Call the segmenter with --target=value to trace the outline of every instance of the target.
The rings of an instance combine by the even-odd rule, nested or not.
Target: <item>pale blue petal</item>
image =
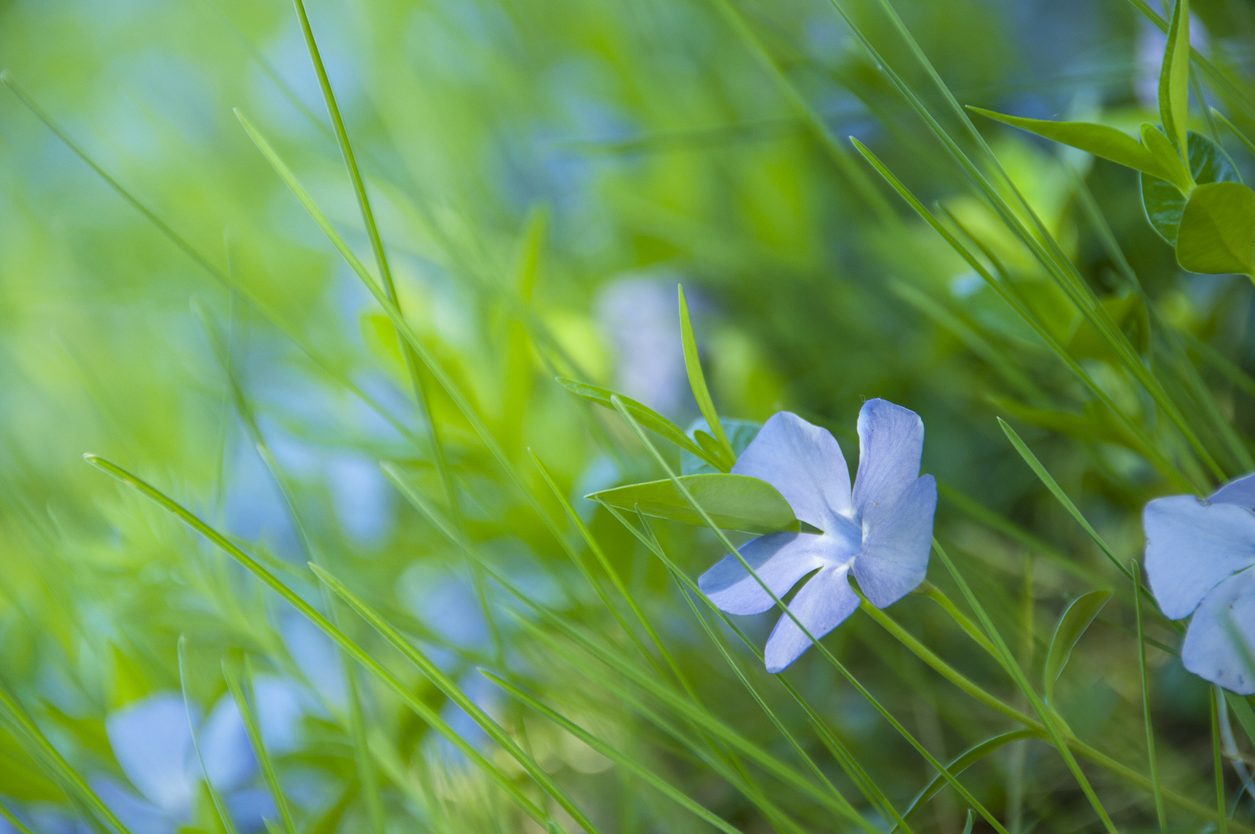
[[[932,475],[925,475],[911,484],[887,510],[863,516],[863,547],[853,563],[853,572],[861,590],[875,606],[884,608],[914,590],[925,579],[932,541],[934,517],[937,503],[937,487]]]
[[[225,797],[228,812],[242,834],[266,831],[265,819],[278,820],[278,812],[271,791],[263,788],[249,788],[242,790],[238,790]],[[285,794],[290,798],[285,785]]]
[[[136,795],[111,779],[92,780],[91,786],[102,801],[126,827],[130,834],[169,834],[185,822],[191,806],[181,808],[177,815]],[[40,825],[33,830],[40,831],[51,831],[51,826]],[[37,824],[41,821],[31,820]]]
[[[256,679],[254,687],[258,720],[262,736],[267,749],[273,756],[291,752],[300,746],[302,723],[306,715],[323,712],[308,692],[294,681],[288,678],[268,676]],[[339,658],[333,655],[329,659],[338,671],[342,668]]]
[[[1171,619],[1180,619],[1190,614],[1210,590],[1227,577],[1255,563],[1255,514],[1234,504],[1209,504],[1191,496],[1174,496],[1153,500],[1146,506],[1143,519],[1146,537],[1145,566],[1150,587],[1163,613]]]
[[[205,769],[215,787],[222,791],[229,791],[243,784],[252,774],[256,766],[256,760],[243,719],[232,696],[228,694],[221,697],[198,731],[199,748],[205,763]]]
[[[1255,657],[1255,570],[1247,570],[1221,582],[1206,595],[1188,627],[1182,650],[1182,660],[1185,668],[1202,678],[1234,692],[1244,695],[1255,694],[1255,669],[1251,666]]]
[[[1212,495],[1209,500],[1214,503],[1222,503],[1235,504],[1246,508],[1255,510],[1255,473],[1235,480],[1223,486]]]
[[[860,600],[850,587],[848,581],[849,565],[845,564],[823,568],[803,586],[788,605],[788,609],[805,628],[810,637],[788,616],[782,616],[768,639],[765,650],[766,671],[773,673],[782,672],[812,645],[812,637],[817,641],[827,634],[859,608]]]
[[[106,722],[106,732],[116,759],[130,782],[149,800],[163,809],[174,811],[189,808],[192,798],[194,785],[189,769],[191,750],[191,737],[183,699],[180,695],[167,693],[155,695],[135,703],[109,716]]]
[[[860,459],[853,492],[855,506],[861,515],[874,514],[894,504],[899,496],[919,475],[924,433],[923,422],[915,412],[881,399],[873,399],[864,403],[858,419],[858,432],[860,440]]]
[[[848,467],[838,443],[827,430],[813,425],[790,412],[779,412],[768,420],[739,458],[732,471],[764,480],[776,487],[789,503],[798,518],[823,530],[831,527],[830,517],[835,513],[848,515],[852,507]]]
[[[347,685],[339,650],[330,638],[302,615],[293,614],[282,617],[280,621],[280,632],[291,656],[305,678],[318,694],[321,700],[335,708],[343,708],[348,704]]]
[[[740,547],[740,554],[777,598],[783,595],[804,576],[822,565],[824,561],[819,546],[820,536],[802,533],[777,533],[759,537]],[[721,610],[732,614],[745,615],[762,613],[774,606],[774,600],[734,554],[730,554],[699,577],[699,587]]]

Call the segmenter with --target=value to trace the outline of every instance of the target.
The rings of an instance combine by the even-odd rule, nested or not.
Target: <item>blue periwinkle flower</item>
[[[785,411],[772,416],[740,457],[732,472],[764,479],[782,493],[798,517],[823,533],[775,533],[755,538],[739,550],[758,578],[749,573],[736,554],[730,554],[701,576],[699,586],[719,608],[734,615],[762,614],[804,577],[813,574],[789,603],[788,609],[817,641],[857,610],[860,600],[847,581],[852,572],[864,595],[877,607],[886,607],[916,588],[926,576],[937,498],[935,479],[919,475],[924,429],[918,414],[884,400],[874,399],[864,404],[859,416],[860,461],[852,490],[848,467],[837,442],[829,432]],[[780,672],[796,660],[813,642],[791,617],[782,616],[766,643],[765,659],[768,672]]]
[[[1227,484],[1205,501],[1190,495],[1166,497],[1151,501],[1143,511],[1146,538],[1145,565],[1150,588],[1165,616],[1178,620],[1193,614],[1181,649],[1184,668],[1206,680],[1242,695],[1255,694],[1255,496],[1255,474]]]
[[[110,715],[105,723],[108,738],[118,763],[138,795],[110,780],[101,780],[95,787],[105,801],[134,834],[167,834],[192,821],[200,783],[206,774],[223,797],[233,817],[245,832],[261,829],[263,817],[274,812],[268,793],[252,786],[257,764],[242,717],[230,696],[223,697],[202,723],[196,736],[206,766],[204,772],[197,757],[182,696],[174,693],[159,693]],[[258,690],[259,708],[270,700]]]

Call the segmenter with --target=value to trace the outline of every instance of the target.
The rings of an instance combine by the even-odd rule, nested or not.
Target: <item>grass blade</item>
[[[728,471],[735,461],[735,454],[712,400],[701,365],[700,356],[683,287],[677,286],[682,343],[685,365],[690,387],[700,410],[718,443],[721,454],[720,460],[711,462],[724,471]]]

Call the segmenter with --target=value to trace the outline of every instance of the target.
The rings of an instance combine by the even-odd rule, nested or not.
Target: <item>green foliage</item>
[[[687,376],[694,397],[711,434],[699,430],[694,434],[700,444],[710,457],[713,464],[725,471],[731,468],[736,456],[723,427],[709,391],[701,365],[700,357],[687,303],[682,286],[677,288],[681,329],[681,339]]]
[[[1159,152],[1152,137],[1151,143],[1140,142],[1117,129],[1101,124],[1081,122],[1065,122],[1034,119],[1007,115],[976,107],[968,107],[971,111],[983,116],[1087,152],[1099,157],[1160,179],[1176,181],[1176,167]]]
[[[644,426],[688,453],[704,460],[713,465],[721,459],[711,460],[711,453],[703,446],[668,419],[642,403],[603,387],[559,377],[557,380],[564,388],[577,396],[607,408],[614,409],[616,400]]]
[[[1143,207],[1149,222],[1159,236],[1175,248],[1182,216],[1186,205],[1188,188],[1184,191],[1177,186],[1160,179],[1143,176],[1140,180]],[[1189,162],[1193,182],[1200,184],[1241,181],[1238,171],[1232,160],[1220,146],[1201,134],[1190,132],[1188,136]],[[1166,143],[1167,139],[1159,128],[1148,126],[1144,133],[1157,136]],[[1170,145],[1168,150],[1175,155]]]
[[[1047,648],[1043,673],[1043,692],[1047,700],[1053,700],[1054,690],[1076,646],[1111,598],[1111,592],[1099,590],[1087,593],[1070,602],[1060,617]]]
[[[704,525],[703,510],[719,528],[755,533],[765,533],[801,530],[801,524],[785,499],[773,486],[759,479],[743,475],[712,473],[684,475],[674,480],[667,479],[618,487],[588,495],[589,499],[614,507],[654,517],[676,520],[695,525]]]
[[[1158,93],[1161,121],[1169,138],[1181,159],[1187,159],[1187,127],[1189,104],[1190,32],[1190,9],[1189,0],[1175,0],[1167,36],[1167,43],[1160,76]]]
[[[139,793],[109,719],[155,695],[182,698],[190,730],[188,800],[159,824],[185,832],[251,831],[225,784],[209,785],[208,712],[235,703],[257,764],[243,788],[271,800],[267,831],[479,832],[830,831],[1255,830],[1244,770],[1255,746],[1252,700],[1216,694],[1181,667],[1181,624],[1163,618],[1141,577],[1141,508],[1161,494],[1199,494],[1254,469],[1255,360],[1248,341],[1251,283],[1183,273],[1253,273],[1255,198],[1239,176],[1254,160],[1255,110],[1245,12],[1235,0],[1192,5],[1210,45],[1192,53],[1190,4],[989,4],[836,0],[834,4],[520,2],[105,4],[0,3],[0,123],[0,535],[6,554],[0,598],[0,830],[126,832]],[[886,397],[921,413],[941,495],[927,584],[885,611],[868,603],[782,676],[764,671],[763,640],[792,600],[760,618],[729,617],[699,591],[697,577],[750,533],[806,529],[773,486],[728,472],[770,414],[787,408],[832,431],[856,471],[855,415],[868,397]],[[299,716],[286,723],[264,701],[275,680],[299,694]],[[1035,140],[1038,136],[1139,172],[1142,212],[1129,176]],[[1135,46],[1150,28],[1166,34],[1164,60],[1145,67]],[[1097,112],[1090,122],[1037,120],[962,105],[1044,115]],[[1079,39],[1058,32],[1101,35],[1101,63]]]
[[[725,429],[734,457],[738,457],[757,435],[761,427],[760,422],[731,418],[722,418],[721,422]],[[712,463],[685,450],[681,456],[681,471],[685,474],[694,474],[719,471]],[[704,418],[698,418],[690,427],[689,432],[698,437],[707,434],[707,425]],[[641,420],[641,424],[648,428],[648,422]]]
[[[1179,264],[1187,271],[1206,274],[1229,273],[1250,274],[1255,271],[1255,192],[1241,183],[1219,182],[1200,185],[1191,192],[1183,212],[1177,236],[1176,254]]]

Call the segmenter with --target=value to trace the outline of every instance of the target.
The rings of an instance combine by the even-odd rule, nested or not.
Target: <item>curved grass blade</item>
[[[6,686],[0,684],[0,714],[5,715],[10,723],[33,742],[37,750],[37,758],[44,761],[46,767],[62,779],[67,787],[67,791],[100,818],[91,818],[92,825],[101,827],[101,819],[120,834],[131,834],[129,830],[45,735],[19,701],[10,694]]]
[[[556,377],[556,381],[566,389],[575,395],[609,409],[614,409],[612,399],[617,397],[624,402],[625,406],[646,428],[680,448],[705,460],[713,465],[717,463],[716,459],[690,437],[677,425],[649,407],[633,399],[603,387],[562,377]]]
[[[680,683],[687,700],[697,704],[697,695],[673,656],[618,575],[604,552],[537,456],[533,453],[533,460],[541,471],[542,476],[577,527],[582,536],[646,630],[659,653]],[[769,817],[787,823],[779,810],[770,805],[769,800],[757,791],[735,751],[709,730],[690,720],[690,725],[721,748],[721,757],[728,760],[727,766],[712,757],[707,763],[735,783],[740,784],[747,796]],[[471,560],[483,563],[482,558],[465,539],[450,527],[427,501],[390,466],[384,465],[384,471],[405,498],[428,519]],[[603,603],[611,610],[625,632],[646,658],[652,660],[652,656],[622,617],[574,551],[567,549],[568,554],[595,589]],[[507,591],[530,609],[547,618],[554,618],[552,613],[529,598],[490,565],[484,565],[486,572]],[[606,647],[588,650],[599,658],[605,657]],[[651,665],[647,679],[653,680],[658,676]],[[692,746],[691,733],[686,733],[685,740]]]
[[[1223,690],[1213,685],[1210,700],[1210,730],[1218,827],[1218,834],[1228,834],[1229,811],[1225,785],[1225,774],[1219,725],[1219,710],[1223,700]]]
[[[177,658],[180,687],[193,749],[201,771],[202,781],[209,795],[225,834],[237,834],[238,830],[220,793],[210,777],[206,760],[203,754],[194,720],[191,702],[188,692],[188,682],[186,656],[186,635],[180,635],[177,645]]]
[[[729,470],[735,461],[736,455],[720,420],[702,370],[700,356],[688,306],[682,284],[677,286],[682,345],[686,370],[691,389],[700,410],[718,444],[719,460],[711,462],[724,471]]]
[[[303,0],[293,0],[305,42],[355,195],[386,297],[400,311],[400,302],[390,265],[363,177],[316,40]],[[412,388],[422,418],[430,432],[430,445],[435,465],[448,500],[456,515],[460,515],[458,494],[449,467],[440,429],[433,416],[427,384],[422,375],[420,361],[399,327],[397,334]]]
[[[242,669],[237,669],[225,660],[223,664],[223,674],[229,691],[241,716],[264,778],[275,802],[285,831],[289,834],[296,834],[297,830],[286,795],[279,781],[274,765],[264,741],[254,705],[255,695],[251,670],[246,657]]]
[[[0,816],[11,825],[20,834],[34,834],[34,832],[28,827],[12,812],[3,799],[0,799]]]
[[[1113,564],[1128,578],[1133,579],[1130,569],[1119,560],[1105,540],[1092,526],[1047,470],[1037,457],[1008,423],[999,417],[997,422],[1017,452],[1057,500],[1082,528]]]
[[[458,734],[441,716],[351,638],[259,562],[180,504],[131,472],[99,456],[88,454],[83,457],[88,463],[140,493],[174,515],[249,571],[350,654],[355,660],[392,689],[411,710],[429,726],[452,743],[514,799],[523,811],[541,824],[548,822],[548,815],[521,791],[510,777]],[[529,772],[540,769],[529,761],[521,762]]]
[[[1053,701],[1054,687],[1071,657],[1072,651],[1112,596],[1111,591],[1098,590],[1084,594],[1071,602],[1061,616],[1049,644],[1044,666],[1043,691],[1047,702]]]
[[[1106,809],[1069,747],[1066,730],[1056,713],[1044,703],[1029,683],[1020,666],[971,588],[938,542],[934,540],[934,551],[940,561],[959,587],[968,605],[974,613],[1002,660],[1004,666],[1033,708],[1050,739],[1058,751],[1065,764],[1106,830],[1111,834],[1119,834]]]
[[[1150,708],[1149,685],[1146,658],[1146,646],[1142,608],[1142,593],[1140,575],[1135,562],[1131,562],[1130,569],[1134,575],[1133,590],[1136,630],[1138,643],[1138,657],[1144,730],[1147,752],[1149,774],[1151,782],[1157,821],[1161,832],[1168,830],[1162,790],[1160,785],[1153,724]]]
[[[325,568],[311,562],[310,569],[320,581],[368,623],[395,648],[408,659],[452,701],[468,715],[498,744],[515,758],[524,768],[582,828],[590,832],[596,831],[595,826],[563,791],[542,771],[537,763],[516,744],[499,724],[462,691],[453,680],[386,621],[376,610],[355,594]]]

